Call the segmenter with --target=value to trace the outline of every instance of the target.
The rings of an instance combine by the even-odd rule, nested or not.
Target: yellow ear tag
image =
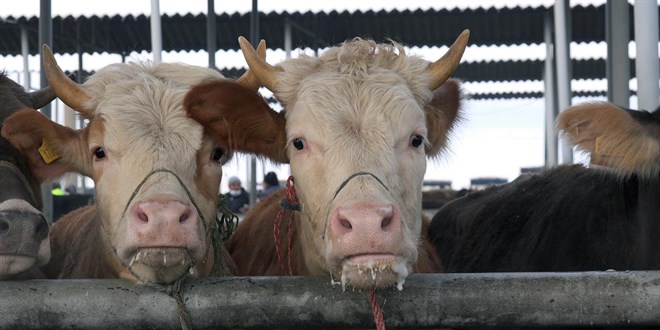
[[[45,139],[42,139],[42,145],[38,148],[39,152],[46,164],[49,164],[61,157],[60,156],[47,142]]]

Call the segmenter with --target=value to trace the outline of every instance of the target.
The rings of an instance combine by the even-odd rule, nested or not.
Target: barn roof
[[[269,48],[284,48],[284,23],[287,18],[295,25],[292,31],[292,44],[319,48],[339,43],[357,36],[369,37],[382,42],[388,38],[404,42],[410,46],[441,46],[450,44],[462,30],[467,28],[471,30],[470,45],[493,45],[538,44],[543,43],[543,27],[544,15],[553,10],[542,7],[516,8],[480,8],[476,9],[380,11],[352,12],[260,13],[260,36],[268,42]],[[120,54],[151,49],[149,17],[144,15],[130,16],[53,17],[54,49],[56,53],[76,53],[79,40],[83,53],[107,52]],[[163,51],[197,51],[206,49],[206,14],[169,15],[165,14],[162,18]],[[605,40],[605,5],[597,6],[576,6],[571,9],[572,21],[572,40],[576,42],[597,42]],[[0,55],[20,55],[20,24],[27,24],[29,31],[29,46],[31,54],[38,53],[38,17],[9,17],[0,20]],[[238,49],[237,35],[249,36],[250,18],[249,14],[217,14],[217,45],[219,49]]]
[[[292,45],[321,48],[358,36],[367,37],[380,41],[390,39],[401,41],[410,46],[428,47],[449,45],[465,27],[471,30],[470,45],[500,45],[543,44],[543,27],[545,15],[552,13],[552,8],[533,7],[424,10],[332,12],[260,13],[259,36],[268,42],[268,48],[284,48],[284,32],[285,19],[292,23]],[[79,44],[83,53],[108,53],[124,54],[151,50],[149,16],[129,16],[53,17],[53,48],[56,53],[75,54]],[[485,62],[463,62],[455,75],[466,82],[542,80],[543,60],[506,60]],[[162,44],[164,51],[195,51],[206,50],[206,14],[168,15],[164,14],[161,20],[163,37]],[[597,6],[572,6],[572,40],[579,43],[601,42],[605,40],[605,5]],[[20,55],[20,26],[27,26],[30,54],[38,53],[38,17],[0,17],[0,56]],[[250,14],[217,14],[217,48],[223,50],[238,50],[237,35],[250,36]],[[605,61],[601,59],[573,60],[573,79],[605,79]],[[478,98],[536,97],[542,93],[524,92],[473,95]],[[223,72],[228,76],[239,76],[243,69],[223,68]],[[597,92],[582,91],[585,96],[603,95],[603,91]],[[631,37],[634,30],[631,7]],[[631,61],[631,73],[634,78],[634,62]]]

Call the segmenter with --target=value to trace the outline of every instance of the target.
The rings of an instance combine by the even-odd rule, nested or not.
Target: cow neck
[[[660,269],[660,260],[658,260],[659,255],[648,255],[649,251],[660,251],[660,242],[654,234],[660,232],[660,222],[657,220],[660,219],[660,177],[654,180],[642,179],[638,179],[638,203],[636,213],[636,217],[639,226],[637,238],[638,236],[637,244],[639,244],[639,250],[645,253],[637,253],[635,257],[642,260],[636,260],[643,265],[651,265],[653,269]]]

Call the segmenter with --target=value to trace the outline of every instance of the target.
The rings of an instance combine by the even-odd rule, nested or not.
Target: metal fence
[[[382,307],[387,328],[428,328],[474,326],[587,326],[660,325],[660,271],[634,271],[628,272],[440,274],[410,276],[402,291],[391,289],[379,291],[378,296]],[[195,329],[219,328],[230,329],[295,329],[321,327],[374,328],[367,292],[342,291],[341,286],[332,286],[328,277],[227,277],[187,280],[182,288],[183,299]],[[122,280],[32,280],[13,282],[0,282],[0,328],[165,329],[179,329],[179,322],[175,300],[166,294],[163,287],[130,284]]]

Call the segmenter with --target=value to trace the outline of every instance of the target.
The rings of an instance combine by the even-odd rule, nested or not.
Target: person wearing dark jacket
[[[281,189],[282,189],[279,182],[277,175],[273,172],[268,172],[264,177],[262,185],[263,185],[263,190],[260,191],[257,196],[258,200],[262,200],[273,193]]]
[[[235,176],[229,178],[228,184],[230,191],[225,194],[227,205],[230,210],[235,213],[245,213],[248,209],[250,201],[249,197],[249,193],[241,186],[241,182],[239,178]]]

